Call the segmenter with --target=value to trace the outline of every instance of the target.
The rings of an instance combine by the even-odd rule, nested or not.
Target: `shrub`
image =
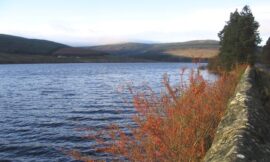
[[[170,86],[168,78],[165,74],[164,79],[164,83],[167,93],[160,96],[153,93],[138,93],[134,94],[133,103],[138,113],[134,117],[137,127],[129,128],[131,136],[116,126],[112,126],[110,130],[99,134],[97,140],[106,147],[101,149],[102,151],[116,155],[121,159],[122,158],[132,161],[145,161],[149,162],[154,161],[200,161],[204,156],[211,145],[213,139],[218,125],[224,113],[229,99],[234,92],[235,87],[245,67],[246,66],[239,66],[231,72],[224,72],[216,81],[210,82],[206,81],[201,75],[199,71],[193,71],[190,75],[189,80],[189,84],[183,81],[183,75],[181,75],[181,83],[176,87]],[[72,157],[86,161],[92,161],[75,152]],[[109,142],[104,141],[103,138],[110,138]]]

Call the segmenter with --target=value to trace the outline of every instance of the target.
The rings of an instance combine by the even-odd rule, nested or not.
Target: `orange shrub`
[[[199,71],[193,71],[189,78],[189,84],[185,84],[182,80],[179,86],[175,87],[170,86],[166,75],[164,78],[164,84],[168,92],[160,96],[153,93],[150,94],[140,93],[135,94],[133,99],[134,105],[138,113],[134,116],[134,120],[137,124],[137,128],[130,128],[131,135],[127,134],[116,126],[112,126],[110,131],[99,134],[99,141],[107,147],[101,150],[132,161],[149,162],[156,161],[160,161],[164,162],[169,161],[183,162],[194,161],[200,161],[204,156],[211,145],[217,127],[225,110],[229,99],[233,94],[237,83],[246,66],[243,65],[228,73],[221,74],[217,80],[212,82],[208,82],[201,76]],[[88,159],[76,153],[74,157],[82,160],[87,161]],[[105,137],[110,138],[109,143],[100,139]]]

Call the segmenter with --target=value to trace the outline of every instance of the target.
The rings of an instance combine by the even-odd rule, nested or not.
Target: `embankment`
[[[270,77],[269,70],[261,67],[248,67],[242,77],[236,89],[234,97],[230,101],[224,117],[218,127],[216,135],[211,147],[205,156],[204,161],[209,162],[239,162],[243,161],[258,162],[270,161],[270,100]]]

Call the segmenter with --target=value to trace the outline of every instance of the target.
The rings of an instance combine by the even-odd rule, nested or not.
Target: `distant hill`
[[[210,40],[200,40],[177,43],[155,43],[151,44],[141,43],[126,43],[120,44],[85,47],[71,47],[67,45],[50,41],[37,39],[31,39],[8,35],[0,34],[0,63],[40,63],[85,62],[150,62],[163,61],[186,62],[190,62],[194,58],[210,58],[217,55],[219,47],[218,41]]]
[[[116,55],[135,55],[142,54],[146,52],[146,50],[150,49],[153,45],[152,44],[134,43],[122,43],[124,44],[119,44],[105,45],[89,47],[85,47],[88,49],[91,49],[99,51],[101,51]]]
[[[157,43],[153,44],[133,43],[127,43],[119,44],[107,45],[88,47],[86,48],[108,53],[119,56],[123,56],[144,57],[157,57],[155,56],[163,57],[167,56],[174,57],[198,58],[209,58],[214,56],[217,55],[219,48],[219,42],[214,40],[196,40],[194,41],[183,42],[177,43]]]
[[[72,56],[81,57],[102,57],[107,56],[110,54],[103,52],[90,49],[83,48],[77,47],[65,47],[67,48],[63,48],[56,50],[58,51],[53,52],[52,55],[60,56],[64,56],[68,57]]]
[[[51,54],[59,49],[69,47],[66,45],[50,41],[45,40],[33,39],[29,39],[21,37],[14,36],[8,35],[0,34],[0,52],[5,53],[24,54],[31,54],[46,55]]]

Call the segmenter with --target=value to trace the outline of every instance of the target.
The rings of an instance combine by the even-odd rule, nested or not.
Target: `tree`
[[[256,22],[254,17],[249,7],[245,6],[240,13],[237,10],[230,15],[230,20],[226,24],[222,30],[218,34],[220,41],[221,46],[220,51],[218,58],[220,66],[226,69],[231,69],[234,65],[246,63],[253,64],[255,60],[255,55],[257,48],[257,46],[261,41],[258,30],[259,26],[258,22]]]
[[[262,51],[264,62],[269,63],[270,63],[270,36],[267,41],[265,47],[264,45]]]

